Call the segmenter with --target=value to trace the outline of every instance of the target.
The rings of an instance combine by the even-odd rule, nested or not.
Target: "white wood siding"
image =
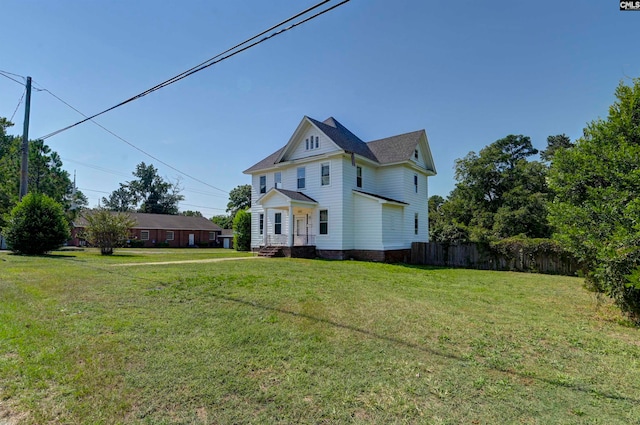
[[[405,192],[403,201],[409,204],[405,209],[404,222],[404,240],[410,242],[428,242],[428,199],[427,195],[428,191],[427,180],[427,176],[415,170],[406,167],[403,168],[404,180],[403,186]],[[414,225],[415,213],[418,213],[419,223],[418,235],[416,235],[414,229]],[[418,175],[418,193],[415,192],[414,175]]]
[[[376,182],[377,190],[373,193],[386,197],[394,199],[399,201],[406,202],[405,198],[406,194],[405,187],[405,175],[404,171],[406,167],[402,166],[391,166],[387,167],[382,167],[377,170],[376,177]]]
[[[391,205],[383,205],[382,212],[382,235],[384,248],[385,250],[410,248],[410,243],[407,243],[404,239],[404,208],[399,206]]]
[[[306,157],[330,153],[340,150],[326,135],[308,124],[302,134],[302,136],[295,142],[295,147],[285,159],[286,160],[292,160],[301,159]],[[311,137],[314,137],[314,148],[307,150],[305,140]],[[317,136],[319,140],[319,147],[315,149],[315,139]]]
[[[377,200],[356,194],[352,194],[354,205],[354,218],[353,222],[354,234],[354,244],[353,249],[370,250],[383,250],[382,230],[382,206]]]

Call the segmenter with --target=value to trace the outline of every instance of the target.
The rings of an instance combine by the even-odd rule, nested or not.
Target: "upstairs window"
[[[414,175],[414,181],[415,193],[418,193],[418,176],[416,175]]]
[[[330,163],[324,163],[322,164],[321,165],[321,184],[322,186],[326,186],[330,185]]]
[[[417,149],[414,152],[414,156],[415,160],[418,160],[419,158],[419,153]]]
[[[414,220],[414,234],[417,235],[418,235],[419,227],[419,217],[418,213],[415,213]]]
[[[357,179],[356,177],[357,183],[356,181],[357,185],[358,188],[362,188],[362,168],[361,166],[357,166],[356,169]]]
[[[304,189],[305,187],[305,167],[300,167],[298,168],[297,169],[297,188],[300,189]]]
[[[260,193],[262,194],[266,193],[266,176],[260,176],[259,180],[260,188]]]
[[[275,173],[274,174],[274,187],[277,188],[282,188],[282,179],[281,172],[277,172]]]
[[[318,149],[319,147],[319,137],[317,136],[315,136],[315,148]]]

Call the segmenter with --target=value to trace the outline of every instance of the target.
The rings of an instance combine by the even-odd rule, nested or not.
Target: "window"
[[[306,142],[306,150],[309,150],[309,140],[307,137]]]
[[[263,235],[264,229],[264,214],[260,213],[262,214],[259,214],[259,234],[262,235]]]
[[[300,167],[298,168],[297,169],[297,188],[300,189],[304,189],[305,187],[305,167]]]
[[[419,218],[418,213],[415,213],[414,220],[414,234],[417,235],[418,235],[419,227]]]
[[[216,232],[209,232],[209,240],[212,241],[216,240]]]
[[[274,228],[274,234],[282,234],[282,213],[275,213]]]
[[[416,175],[414,175],[414,182],[415,192],[418,193],[418,176]]]
[[[266,176],[261,176],[259,177],[260,187],[260,193],[262,194],[266,193]]]
[[[328,233],[328,210],[320,210],[319,213],[319,233],[322,235],[327,235]]]
[[[310,136],[309,138],[305,139],[306,146],[306,150],[310,150],[319,148],[319,137],[317,136],[315,136],[315,144],[314,141],[314,136]]]
[[[169,241],[173,241],[174,239],[174,231],[167,231],[166,234],[166,240]]]
[[[417,161],[419,158],[419,153],[417,149],[414,152],[414,157]]]
[[[330,163],[325,163],[321,164],[321,185],[324,186],[330,185]]]
[[[274,173],[274,187],[277,188],[281,188],[282,186],[282,179],[281,172],[278,172]]]
[[[319,138],[317,135],[315,138],[315,147],[316,149],[319,148]]]
[[[140,234],[141,234],[141,240],[145,240],[143,241],[149,240],[149,231],[147,230],[142,230]]]
[[[358,188],[362,188],[362,168],[361,166],[357,166],[356,168],[357,178],[357,186]]]

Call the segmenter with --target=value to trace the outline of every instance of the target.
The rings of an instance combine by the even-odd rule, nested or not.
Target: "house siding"
[[[384,145],[378,144],[374,156],[379,154],[380,163],[376,162],[350,133],[343,131],[344,139],[335,136],[334,131],[342,131],[339,124],[325,134],[305,117],[287,145],[281,150],[283,157],[267,171],[250,171],[264,166],[271,167],[263,160],[247,171],[252,177],[252,248],[256,249],[265,244],[264,234],[273,234],[276,212],[282,213],[282,242],[290,242],[294,237],[285,237],[297,231],[298,219],[306,219],[308,233],[315,236],[316,254],[329,258],[357,258],[383,260],[405,257],[413,242],[428,241],[428,174],[435,173],[425,133],[418,141],[411,139],[412,143],[417,143],[418,157],[401,158],[399,163],[394,162],[398,156],[384,151]],[[257,201],[275,186],[275,172],[280,172],[282,185],[277,189],[299,192],[314,200],[316,204],[291,199],[284,193],[272,192],[264,201],[266,205],[259,205]],[[323,163],[330,163],[330,185],[321,186],[321,167]],[[328,234],[320,235],[320,210],[328,210]],[[298,188],[297,169],[305,167],[305,188]],[[362,187],[357,187],[357,166],[362,167]],[[260,176],[266,176],[266,193],[260,193]],[[259,214],[265,214],[263,236],[259,232]],[[417,212],[419,216],[419,231],[414,235],[414,217]],[[314,141],[313,149],[307,149],[305,140],[312,137]],[[418,192],[415,191],[414,175],[418,175]],[[319,137],[319,147],[315,148],[315,136]],[[351,150],[361,153],[352,156]],[[357,192],[376,194],[371,196]]]

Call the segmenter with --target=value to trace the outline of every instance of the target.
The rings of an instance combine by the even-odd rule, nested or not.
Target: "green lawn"
[[[0,253],[0,422],[87,424],[311,423],[544,424],[640,424],[640,331],[626,326],[614,308],[582,289],[580,279],[542,275],[426,268],[347,261],[272,259],[118,267],[123,263],[202,259],[237,254],[227,250],[155,250],[120,250],[111,258],[101,257],[96,251],[62,252],[35,258]]]

